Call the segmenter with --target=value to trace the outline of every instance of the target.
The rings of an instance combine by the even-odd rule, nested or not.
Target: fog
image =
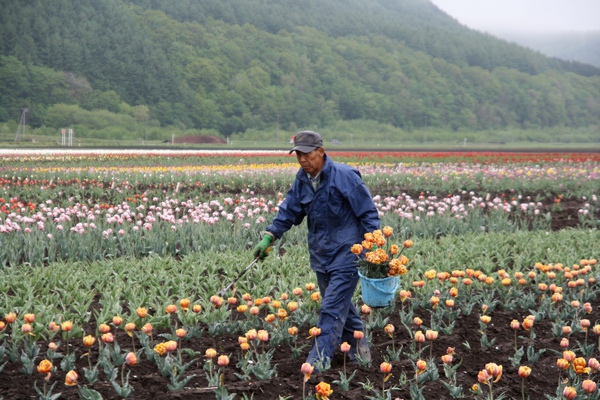
[[[600,0],[430,0],[445,12],[470,28],[485,32],[494,33],[509,32],[532,33],[567,32],[600,31]]]

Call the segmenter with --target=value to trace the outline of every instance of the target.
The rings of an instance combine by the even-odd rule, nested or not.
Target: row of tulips
[[[525,351],[517,346],[517,331],[521,329],[530,335],[522,341],[529,346],[526,352],[535,354],[535,324],[544,319],[553,320],[555,336],[560,337],[563,356],[556,361],[558,368],[570,377],[566,383],[559,377],[559,390],[589,393],[592,384],[580,378],[584,374],[592,375],[600,366],[592,354],[600,349],[596,344],[587,344],[589,330],[600,338],[600,326],[583,317],[594,311],[591,303],[583,300],[594,298],[597,288],[596,259],[582,259],[569,268],[561,264],[537,263],[529,273],[518,271],[511,273],[503,270],[490,274],[470,268],[448,272],[428,270],[422,274],[412,271],[405,275],[413,277],[412,290],[401,290],[398,295],[401,321],[407,332],[410,349],[403,352],[396,349],[394,334],[402,327],[386,324],[382,313],[373,311],[364,303],[360,309],[364,317],[368,335],[381,328],[392,340],[392,350],[388,349],[388,361],[380,366],[383,374],[382,397],[396,388],[385,387],[392,365],[404,356],[415,364],[415,378],[398,384],[409,384],[415,396],[422,388],[422,384],[434,376],[433,345],[441,336],[451,333],[457,313],[470,314],[473,309],[480,309],[481,346],[487,348],[493,345],[494,337],[486,328],[493,322],[493,310],[500,308],[536,309],[535,313],[520,321],[512,320],[509,328],[515,331],[515,349],[511,362],[525,374],[526,368],[519,368]],[[216,295],[211,297],[209,309],[187,298],[181,299],[178,304],[167,304],[162,312],[139,306],[131,316],[112,316],[110,323],[98,322],[97,332],[88,335],[71,321],[48,322],[46,326],[38,324],[35,313],[23,313],[21,319],[15,311],[7,312],[0,324],[1,349],[0,362],[23,362],[24,371],[31,371],[40,351],[38,341],[45,337],[51,340],[61,332],[66,354],[59,354],[60,345],[52,341],[46,350],[49,363],[62,358],[60,368],[67,373],[65,381],[76,382],[81,371],[74,370],[75,354],[69,351],[69,341],[80,336],[85,347],[90,349],[87,354],[89,365],[83,372],[90,385],[97,379],[99,367],[103,370],[121,397],[126,397],[132,390],[124,374],[125,366],[133,366],[143,354],[160,369],[164,376],[170,377],[173,390],[179,388],[192,378],[168,374],[175,364],[181,372],[193,360],[184,360],[183,344],[199,336],[201,321],[214,321],[225,316],[226,331],[245,333],[240,338],[240,369],[245,376],[268,380],[275,374],[271,361],[272,349],[267,351],[264,345],[288,343],[293,354],[298,355],[297,340],[300,328],[306,326],[304,308],[314,311],[311,307],[320,300],[315,284],[310,283],[292,290],[292,297],[283,292],[277,300],[270,296],[254,297],[248,293],[224,299]],[[490,399],[494,392],[493,385],[502,376],[502,367],[487,366],[478,376],[479,384],[488,388]],[[164,324],[163,314],[168,316],[165,336],[169,341],[155,342],[153,321]],[[125,350],[115,342],[119,332],[131,337],[131,348]],[[454,350],[449,349],[441,358],[451,376]],[[218,388],[225,397],[226,389],[211,371],[208,378],[209,386]],[[569,338],[575,334],[584,334],[585,341],[571,348]],[[98,362],[92,366],[91,349],[98,342]],[[428,311],[430,324],[425,324],[422,318],[413,315],[419,311]],[[311,339],[321,334],[319,328],[313,327],[306,331]],[[338,385],[343,388],[350,381],[345,369]],[[457,393],[463,390],[450,378],[449,391]],[[206,360],[213,360],[217,354],[207,350]],[[483,392],[482,386],[474,386],[470,389],[476,394]],[[425,343],[429,343],[429,358],[424,357]],[[52,397],[44,384],[43,396]],[[229,363],[222,357],[219,368]],[[344,353],[349,351],[347,343],[340,350]],[[588,360],[575,356],[576,352],[582,353]],[[528,355],[528,360],[533,366],[535,357]],[[116,370],[121,367],[120,382]],[[308,375],[304,366],[304,379]],[[87,392],[93,389],[82,387]]]

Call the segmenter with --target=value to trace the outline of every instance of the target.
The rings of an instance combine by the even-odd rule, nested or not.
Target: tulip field
[[[358,168],[374,199],[384,226],[394,230],[389,240],[401,244],[410,239],[413,245],[402,253],[409,261],[392,305],[384,308],[370,307],[362,301],[360,284],[354,299],[364,321],[373,359],[350,363],[344,342],[331,361],[314,369],[304,363],[312,342],[320,333],[317,326],[320,296],[314,273],[310,268],[304,223],[292,229],[274,245],[267,258],[250,267],[253,248],[282,203],[298,169],[295,156],[283,151],[145,150],[0,150],[0,400],[17,399],[384,399],[600,399],[600,363],[600,159],[600,153],[497,152],[327,152],[335,160]]]

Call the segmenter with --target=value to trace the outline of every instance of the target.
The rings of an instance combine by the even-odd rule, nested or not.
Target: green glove
[[[273,237],[269,234],[265,234],[260,242],[255,246],[254,251],[254,257],[263,260],[266,258],[271,248],[270,247],[271,242],[273,241]]]

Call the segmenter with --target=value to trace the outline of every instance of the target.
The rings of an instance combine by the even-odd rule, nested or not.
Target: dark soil
[[[232,334],[209,337],[205,331],[202,336],[184,343],[184,347],[200,352],[200,359],[185,374],[197,374],[182,391],[168,392],[169,380],[161,375],[156,366],[142,356],[138,364],[130,368],[130,383],[134,389],[129,399],[215,399],[215,393],[208,386],[203,369],[204,353],[208,348],[215,348],[219,354],[231,355],[231,363],[226,369],[224,382],[229,393],[237,393],[236,399],[252,397],[257,400],[270,400],[282,398],[301,399],[303,379],[300,368],[307,354],[307,348],[298,359],[292,359],[289,344],[276,347],[271,366],[276,366],[277,377],[264,381],[243,382],[233,374],[242,372],[235,367],[239,357],[238,334]],[[457,384],[462,386],[465,398],[475,398],[470,389],[477,380],[477,375],[490,361],[503,366],[503,375],[493,388],[496,396],[505,391],[508,399],[521,398],[521,379],[509,360],[514,354],[514,332],[510,327],[511,319],[522,321],[530,313],[526,311],[505,311],[496,309],[492,314],[492,323],[487,327],[488,340],[496,340],[493,347],[483,349],[480,344],[479,319],[478,312],[458,318],[455,330],[449,335],[441,334],[433,344],[433,356],[440,375],[440,380],[445,380],[440,356],[446,353],[447,347],[455,347],[454,366],[462,362],[456,373]],[[339,351],[335,357],[330,370],[312,375],[306,386],[306,391],[314,393],[314,386],[321,381],[330,383],[334,393],[330,399],[364,399],[373,394],[362,387],[361,383],[371,382],[375,388],[381,388],[383,374],[379,371],[379,365],[388,356],[387,349],[392,349],[392,340],[382,329],[372,330],[372,368],[365,368],[347,363],[348,373],[358,369],[348,391],[342,391],[332,382],[340,378],[339,372],[343,370],[343,355]],[[526,392],[530,399],[543,399],[545,394],[555,395],[559,376],[555,361],[561,357],[551,350],[562,352],[559,339],[553,335],[551,322],[545,320],[534,324],[535,340],[533,344],[536,351],[547,350],[534,365],[528,364],[526,354],[522,359],[522,364],[532,366],[532,372],[526,383]],[[43,376],[36,372],[31,377],[24,374],[20,363],[8,363],[0,375],[0,396],[6,400],[36,398],[34,380],[39,388],[43,388]],[[392,377],[385,386],[399,386],[399,379],[404,372],[409,379],[414,379],[414,366],[405,354],[397,361],[393,361]],[[395,346],[407,353],[412,341],[399,319],[399,306],[390,314],[389,322],[396,327]],[[439,381],[432,381],[422,384],[424,399],[452,399],[447,388]],[[78,388],[64,386],[65,372],[58,370],[50,378],[50,384],[57,382],[54,393],[62,392],[62,399],[78,399]],[[87,386],[101,393],[104,399],[120,399],[102,371],[98,381]],[[87,367],[86,357],[76,362],[80,385],[86,384],[82,369]],[[409,389],[407,384],[393,392],[393,398],[410,399]],[[518,343],[526,349],[531,344],[528,333],[520,329]],[[571,344],[584,343],[585,333],[573,333],[570,338]],[[80,340],[74,340],[73,350],[79,355],[86,353]],[[309,326],[304,326],[299,337],[298,345],[307,344],[306,333]],[[118,340],[124,348],[132,340],[121,331]],[[428,310],[415,313],[425,321],[429,320]],[[600,319],[600,313],[596,311],[586,317],[592,321]],[[429,360],[429,347],[422,352],[422,359]],[[590,332],[587,343],[593,343],[597,338]]]

